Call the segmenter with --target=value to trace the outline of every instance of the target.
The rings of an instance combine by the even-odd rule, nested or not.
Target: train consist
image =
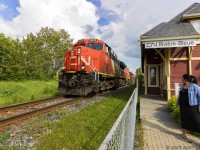
[[[82,95],[80,96],[86,95],[92,92],[97,92],[126,85],[131,84],[134,75],[130,72],[126,65],[117,58],[117,56],[111,48],[104,42],[100,40],[96,39],[81,39],[83,40],[78,40],[78,42],[74,44],[72,49],[66,52],[65,53],[65,57],[64,66],[59,77],[59,84],[58,89],[62,94],[67,95]]]

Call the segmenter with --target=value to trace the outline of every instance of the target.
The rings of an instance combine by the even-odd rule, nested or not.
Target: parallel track
[[[44,103],[51,102],[52,100],[59,99],[64,99],[64,97],[55,97],[53,98],[49,98],[35,101],[23,103],[12,105],[8,106],[0,107],[0,114],[5,114],[12,110],[22,109],[28,107],[38,105]]]
[[[40,108],[30,111],[19,114],[9,117],[3,118],[5,119],[0,120],[0,131],[4,129],[6,127],[12,124],[19,124],[24,121],[30,118],[31,117],[40,115],[45,113],[51,111],[56,108],[61,107],[68,105],[76,104],[77,103],[83,101],[83,99],[79,99],[81,98],[77,99],[69,100],[57,103],[46,107]],[[5,113],[10,111],[14,109],[14,110],[19,109],[26,107],[28,107],[33,106],[37,104],[38,105],[45,102],[55,100],[55,98],[49,98],[51,99],[47,99],[36,101],[34,101],[29,103],[25,103],[9,106],[0,108],[0,114],[5,114]],[[59,98],[63,98],[65,97],[61,97]]]

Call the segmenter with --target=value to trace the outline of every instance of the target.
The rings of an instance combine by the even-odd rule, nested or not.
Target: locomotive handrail
[[[99,73],[96,68],[91,64],[91,68],[92,67],[96,69],[93,70],[95,74],[95,82],[97,79],[97,83],[99,83]],[[96,70],[96,71],[95,72],[95,70]]]
[[[90,63],[90,64],[86,61],[84,56],[81,56],[81,60],[92,69],[92,70],[95,74],[95,82],[97,79],[98,84],[99,82],[99,73],[97,69],[91,64],[93,63]],[[97,76],[98,76],[98,77],[97,78]]]
[[[63,66],[61,67],[60,67],[56,73],[56,79],[59,80],[59,73],[63,70]]]

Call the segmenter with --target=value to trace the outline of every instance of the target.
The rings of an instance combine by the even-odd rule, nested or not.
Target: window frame
[[[100,51],[103,50],[103,44],[101,43],[88,43],[84,45],[86,46],[84,47],[90,48],[94,50]],[[99,44],[101,47],[101,49],[95,49],[96,48],[98,48]],[[95,47],[95,48],[93,46],[96,45]]]
[[[159,87],[159,66],[157,65],[148,65],[148,87]],[[155,85],[151,85],[150,78],[151,77],[150,74],[150,69],[151,67],[155,67],[156,69],[156,76],[155,74],[156,78],[156,84]]]

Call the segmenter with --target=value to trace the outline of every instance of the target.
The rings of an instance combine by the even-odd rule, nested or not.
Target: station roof
[[[199,3],[195,3],[191,6],[194,6],[192,8],[188,10],[185,14],[195,14],[200,13],[200,4]]]
[[[200,3],[195,3],[193,4],[182,12],[170,20],[171,21],[161,23],[147,32],[142,35],[141,36],[141,41],[143,41],[151,39],[164,39],[180,37],[199,37],[200,39],[200,34],[196,31],[191,23],[190,23],[189,19],[200,19]]]

